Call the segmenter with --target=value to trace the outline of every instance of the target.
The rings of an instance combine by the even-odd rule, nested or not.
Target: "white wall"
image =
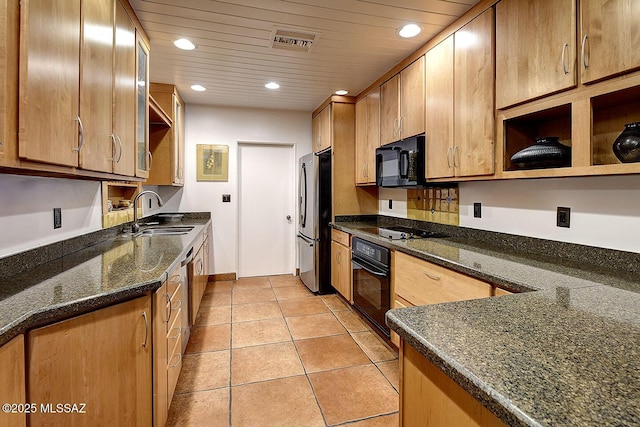
[[[460,183],[460,226],[508,233],[634,252],[640,252],[640,176],[623,176],[567,178],[476,182]],[[570,228],[556,227],[556,207],[571,207]],[[473,202],[482,203],[482,218],[473,218]]]
[[[311,152],[311,112],[268,110],[188,105],[185,109],[185,138],[186,142],[185,157],[185,184],[183,189],[165,188],[156,188],[166,203],[161,211],[207,211],[212,213],[213,235],[213,252],[209,274],[219,274],[236,272],[237,256],[238,198],[238,141],[258,143],[291,143],[296,145],[296,159],[305,154]],[[229,145],[229,182],[197,182],[196,177],[196,144]],[[231,203],[222,203],[222,194],[231,194]]]
[[[101,229],[101,186],[100,182],[54,178],[47,178],[0,174],[0,258],[40,246]],[[53,230],[53,209],[58,207],[62,209],[62,228]]]
[[[631,176],[588,177],[470,182],[460,182],[460,226],[559,241],[640,253],[640,176]],[[379,213],[383,215],[407,218],[405,189],[380,189]],[[571,207],[570,228],[556,227],[556,207]],[[482,204],[482,218],[473,218],[473,205],[476,201]],[[392,209],[387,208],[389,199],[393,200]]]

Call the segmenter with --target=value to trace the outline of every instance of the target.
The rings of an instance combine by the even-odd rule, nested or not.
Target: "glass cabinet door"
[[[148,177],[151,164],[151,155],[149,151],[148,112],[149,82],[149,50],[144,41],[138,33],[137,38],[137,77],[136,81],[137,85],[136,127],[136,176],[146,178]]]

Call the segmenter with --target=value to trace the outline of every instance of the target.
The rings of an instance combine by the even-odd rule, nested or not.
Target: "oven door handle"
[[[364,265],[361,260],[357,260],[356,258],[352,258],[351,260],[354,265],[358,266],[368,272],[374,275],[381,277],[386,277],[388,274],[388,272],[385,272],[375,269],[371,266]]]

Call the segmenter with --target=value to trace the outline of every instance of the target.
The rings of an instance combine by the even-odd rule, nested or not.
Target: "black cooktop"
[[[373,227],[360,229],[363,231],[369,233],[374,234],[394,240],[405,239],[435,238],[447,237],[440,233],[413,228],[400,226],[390,226],[388,227]]]

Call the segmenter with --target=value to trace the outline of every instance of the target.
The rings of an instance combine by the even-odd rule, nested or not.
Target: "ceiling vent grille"
[[[275,49],[280,49],[298,52],[302,52],[306,53],[310,52],[318,38],[317,34],[288,30],[276,29],[273,34],[272,39],[271,47]]]

